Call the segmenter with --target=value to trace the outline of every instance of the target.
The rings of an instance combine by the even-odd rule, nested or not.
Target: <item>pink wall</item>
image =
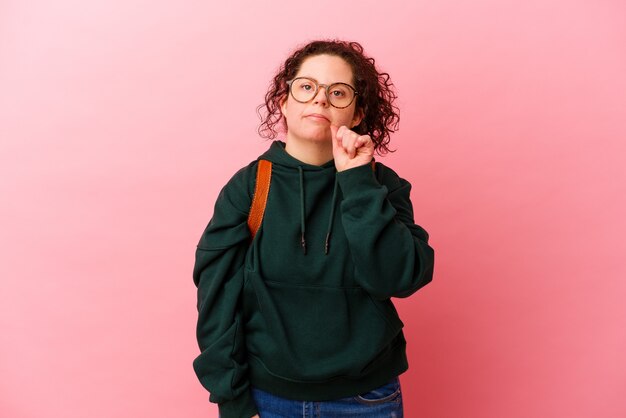
[[[14,418],[217,417],[216,410],[197,381],[190,364],[198,351],[195,339],[195,288],[190,277],[195,245],[210,216],[218,191],[235,170],[252,160],[269,145],[258,138],[256,109],[278,64],[296,44],[321,36],[358,39],[397,83],[402,113],[401,130],[392,138],[399,151],[383,160],[412,182],[416,221],[428,230],[438,255],[434,282],[411,298],[397,301],[409,341],[410,369],[402,378],[407,416],[435,418],[626,417],[626,331],[624,241],[626,126],[626,7],[622,1],[553,1],[506,2],[490,0],[396,2],[323,0],[314,6],[291,2],[176,2],[137,0],[80,1],[2,0],[0,7],[0,253],[0,416]]]

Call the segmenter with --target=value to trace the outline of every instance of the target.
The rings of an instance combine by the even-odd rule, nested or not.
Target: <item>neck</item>
[[[330,141],[301,141],[291,138],[287,135],[285,150],[291,156],[307,164],[320,166],[333,159],[332,142]]]

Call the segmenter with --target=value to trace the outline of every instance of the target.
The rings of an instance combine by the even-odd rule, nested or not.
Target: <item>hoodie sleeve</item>
[[[201,383],[210,393],[209,400],[218,404],[221,418],[248,418],[258,413],[249,386],[245,344],[239,300],[243,289],[243,279],[244,260],[250,236],[247,226],[247,219],[250,202],[250,193],[248,189],[249,170],[241,169],[221,191],[216,201],[213,216],[201,237],[195,253],[195,263],[193,271],[193,279],[197,289],[197,299],[198,319],[196,333],[201,354],[193,361],[194,370]]]
[[[411,185],[386,166],[377,163],[375,176],[370,165],[360,166],[337,173],[338,179],[343,195],[341,206],[342,221],[354,263],[356,280],[364,289],[374,297],[381,300],[393,297],[408,297],[432,280],[434,263],[434,251],[428,244],[429,235],[424,229],[414,223],[412,204],[410,200]]]

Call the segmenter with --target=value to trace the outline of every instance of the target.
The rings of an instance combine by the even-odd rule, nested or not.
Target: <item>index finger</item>
[[[334,148],[340,147],[339,142],[342,140],[337,137],[337,133],[339,129],[340,128],[336,126],[331,124],[330,126],[332,139],[333,147]]]

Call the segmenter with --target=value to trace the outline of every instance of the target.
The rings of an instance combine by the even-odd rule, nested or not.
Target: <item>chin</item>
[[[329,127],[326,127],[323,129],[312,131],[311,131],[309,136],[312,140],[323,141],[332,141],[332,135]]]
[[[322,130],[324,131],[316,130],[309,131],[298,133],[296,136],[306,141],[315,142],[317,143],[330,142],[332,141],[332,137],[330,131]]]
[[[291,130],[288,129],[287,138],[291,138],[298,142],[321,143],[332,142],[332,136],[329,126],[309,126],[305,127],[299,126]]]

